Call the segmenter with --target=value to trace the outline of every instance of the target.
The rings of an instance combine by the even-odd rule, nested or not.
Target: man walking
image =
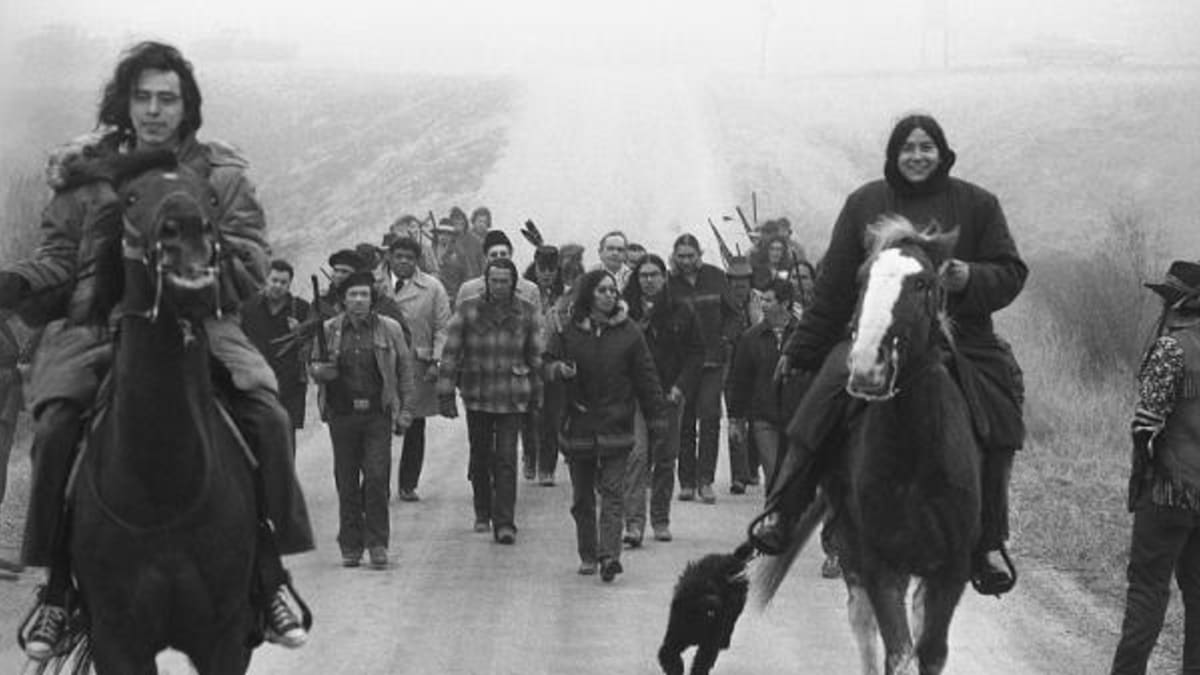
[[[490,528],[497,543],[514,544],[517,531],[515,521],[517,436],[528,410],[540,399],[542,386],[541,373],[543,346],[536,307],[515,298],[517,271],[515,265],[507,257],[489,260],[485,270],[486,290],[482,296],[471,297],[459,303],[448,327],[438,391],[451,409],[456,385],[460,391],[467,414],[470,455],[468,474],[474,492],[475,532],[487,532]]]
[[[295,429],[303,429],[307,388],[306,364],[308,355],[307,344],[294,340],[278,344],[275,340],[289,334],[308,320],[311,308],[308,302],[291,294],[290,289],[294,276],[294,268],[286,260],[276,259],[271,262],[266,285],[262,293],[245,304],[242,313],[242,327],[251,341],[267,360],[275,374],[279,385],[278,397],[288,414],[292,424],[292,448],[295,453]]]
[[[388,511],[388,476],[390,471],[392,433],[403,433],[413,419],[413,364],[399,323],[374,311],[375,279],[370,272],[354,272],[338,288],[344,311],[324,323],[326,353],[321,353],[321,340],[314,346],[312,375],[319,384],[319,399],[322,418],[328,423],[334,453],[334,475],[339,505],[339,531],[337,537],[344,567],[357,567],[366,548],[372,568],[382,569],[387,567],[390,526]]]
[[[389,244],[390,274],[388,292],[410,330],[414,369],[413,421],[404,435],[397,476],[397,493],[400,501],[419,501],[416,490],[423,464],[425,449],[425,419],[438,414],[439,409],[436,388],[441,358],[446,340],[446,331],[451,315],[448,296],[440,281],[419,269],[422,252],[420,243],[409,237],[398,237]]]
[[[716,501],[712,487],[717,461],[719,439],[724,362],[724,340],[734,313],[728,298],[728,287],[724,272],[719,268],[701,261],[702,251],[695,235],[685,233],[675,240],[672,257],[673,269],[667,286],[673,298],[690,305],[699,320],[704,344],[704,357],[700,377],[694,391],[683,392],[685,402],[682,420],[678,473],[681,501],[690,501],[698,497],[704,503],[711,504]]]

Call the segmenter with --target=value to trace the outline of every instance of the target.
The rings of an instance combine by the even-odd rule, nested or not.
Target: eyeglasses
[[[601,293],[615,295],[619,294],[618,289],[614,286],[599,286],[595,289],[597,293]]]

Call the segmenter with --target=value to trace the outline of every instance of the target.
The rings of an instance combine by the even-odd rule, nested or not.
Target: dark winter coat
[[[636,306],[630,308],[629,316],[641,329],[655,364],[659,382],[665,392],[676,386],[681,392],[692,392],[698,385],[705,352],[701,329],[695,313],[689,305],[675,300],[666,292],[662,298],[646,316],[644,307]]]
[[[726,378],[725,400],[728,418],[733,419],[744,419],[770,422],[781,427],[786,424],[790,416],[791,410],[785,410],[781,398],[791,401],[797,399],[783,388],[803,390],[807,385],[808,378],[803,376],[789,377],[781,384],[777,384],[772,380],[780,352],[775,333],[770,324],[764,320],[749,328],[738,340],[732,363]],[[798,325],[798,321],[794,319],[785,328],[782,339],[785,343]]]
[[[701,264],[694,285],[675,269],[668,277],[668,291],[675,300],[690,305],[699,320],[705,351],[703,365],[708,366],[722,365],[725,361],[726,341],[736,311],[730,299],[725,273],[713,265]]]
[[[663,394],[650,351],[639,328],[628,320],[622,311],[603,325],[594,325],[590,318],[580,322],[573,321],[552,336],[547,352],[547,377],[561,379],[559,367],[563,361],[575,362],[576,376],[566,382],[567,398],[559,434],[561,451],[568,458],[607,456],[630,452],[634,444],[634,414],[639,404],[649,420],[659,416],[664,406]]]
[[[1010,413],[990,425],[1007,430],[994,442],[984,439],[986,447],[1013,446],[1012,441],[1023,440],[1024,430],[1019,413],[1024,391],[1019,369],[1008,345],[995,334],[991,315],[1011,303],[1021,291],[1029,271],[1019,255],[998,200],[993,194],[971,183],[947,176],[941,179],[939,190],[901,194],[884,180],[872,181],[850,194],[836,222],[816,286],[814,301],[785,347],[794,367],[816,372],[833,346],[846,337],[859,294],[859,270],[866,259],[865,235],[868,226],[886,213],[903,215],[918,227],[958,228],[958,238],[952,256],[969,264],[970,272],[966,289],[949,295],[948,308],[956,340],[970,364],[988,381],[976,390],[980,399],[972,411],[1004,409]]]

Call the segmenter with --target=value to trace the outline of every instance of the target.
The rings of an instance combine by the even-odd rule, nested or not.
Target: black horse
[[[120,295],[119,322],[109,404],[97,414],[77,476],[70,540],[73,570],[87,615],[91,656],[98,674],[156,673],[155,656],[170,647],[187,654],[200,674],[242,673],[248,668],[257,628],[250,596],[256,550],[255,492],[244,444],[218,402],[202,320],[219,310],[219,234],[215,222],[218,196],[204,177],[182,165],[145,171],[121,187],[125,254],[106,260],[115,278],[98,279],[103,291]]]
[[[947,637],[952,617],[970,575],[970,557],[980,530],[980,456],[966,403],[946,363],[947,347],[952,345],[944,311],[945,295],[937,270],[952,248],[956,234],[922,235],[903,218],[885,218],[870,228],[871,254],[863,269],[863,281],[849,351],[838,349],[829,358],[846,358],[848,367],[847,393],[863,402],[853,421],[841,465],[824,482],[837,514],[844,576],[848,588],[850,621],[859,645],[864,673],[878,673],[877,643],[881,635],[885,648],[884,668],[887,675],[933,675],[942,672],[948,652]],[[807,538],[823,504],[818,500],[797,526],[790,549],[781,556],[768,558],[758,569],[759,602],[768,602]],[[919,580],[913,603],[915,637],[905,613],[910,578]]]

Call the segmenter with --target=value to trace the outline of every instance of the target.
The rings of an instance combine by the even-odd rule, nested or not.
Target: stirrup
[[[747,528],[747,537],[750,544],[761,554],[771,556],[776,556],[781,554],[787,549],[788,537],[782,533],[784,517],[777,511],[769,510],[763,512],[752,521]],[[779,541],[772,541],[768,538],[763,538],[764,530],[774,530],[776,534],[773,538]],[[773,516],[778,520],[774,526],[767,526],[764,521]]]
[[[997,550],[1000,554],[1008,573],[1008,578],[998,582],[994,577],[990,579],[981,578],[977,571],[973,570],[970,581],[974,589],[982,595],[992,595],[998,598],[1002,595],[1012,590],[1015,586],[1018,576],[1016,568],[1009,555],[1005,546],[1001,544]],[[983,552],[982,557],[986,561],[987,552]]]

